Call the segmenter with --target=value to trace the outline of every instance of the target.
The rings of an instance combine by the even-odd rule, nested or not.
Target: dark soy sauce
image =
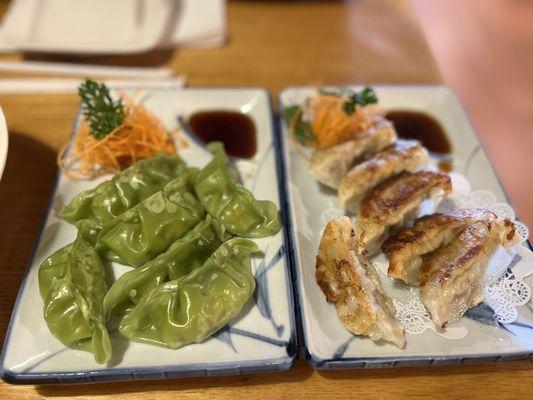
[[[438,153],[447,154],[451,153],[451,145],[441,124],[431,116],[425,113],[413,111],[406,111],[398,110],[388,112],[385,117],[393,123],[399,137],[404,138],[415,139],[419,141],[430,151]]]
[[[192,130],[203,142],[220,141],[224,143],[225,149],[228,155],[241,158],[252,158],[256,153],[257,149],[255,124],[250,117],[243,113],[231,111],[203,111],[194,113],[189,120],[189,124]]]

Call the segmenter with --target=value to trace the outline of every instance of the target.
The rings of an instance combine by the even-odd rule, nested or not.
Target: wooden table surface
[[[404,1],[361,1],[346,4],[341,2],[313,2],[241,1],[228,3],[230,40],[227,46],[217,49],[187,49],[129,57],[76,60],[105,63],[165,65],[186,76],[190,86],[263,86],[276,94],[283,86],[391,82],[396,83],[441,82],[441,77],[409,4]],[[527,398],[533,388],[533,360],[472,366],[314,372],[300,357],[290,372],[227,377],[64,386],[19,386],[0,383],[0,399],[53,397],[58,398],[153,399],[210,397],[214,399],[302,398],[315,397],[342,399],[360,397],[368,399],[406,398],[428,396],[435,398]],[[0,334],[3,338],[9,321],[13,304],[43,218],[56,174],[55,159],[57,150],[66,140],[78,104],[75,95],[0,95],[0,103],[7,117],[10,133],[10,149],[5,172],[0,187]],[[20,59],[22,55],[9,55],[0,59]],[[0,13],[7,3],[0,1]],[[33,60],[43,57],[25,55]],[[66,57],[46,57],[55,60]]]

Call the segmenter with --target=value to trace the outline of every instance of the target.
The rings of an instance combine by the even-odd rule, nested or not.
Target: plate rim
[[[174,364],[170,366],[106,368],[95,370],[79,371],[15,372],[5,367],[5,358],[13,331],[13,323],[28,282],[28,276],[34,262],[36,252],[41,240],[61,176],[61,170],[57,172],[46,210],[18,291],[4,339],[0,359],[0,377],[6,382],[16,384],[43,384],[88,383],[103,381],[115,381],[180,378],[217,375],[238,375],[252,373],[283,371],[290,369],[296,361],[299,345],[296,324],[294,288],[292,277],[292,264],[290,238],[287,223],[288,214],[284,210],[284,204],[288,203],[284,185],[283,158],[280,145],[281,133],[278,126],[271,93],[263,87],[219,87],[173,88],[150,87],[149,82],[142,90],[153,92],[210,91],[216,92],[225,91],[256,91],[265,96],[266,106],[266,118],[270,119],[272,138],[272,145],[274,149],[274,161],[276,165],[276,177],[279,194],[280,212],[284,225],[282,242],[286,249],[286,262],[285,275],[290,335],[285,347],[287,355],[279,358],[207,363],[196,363],[185,365]],[[68,140],[72,139],[75,134],[75,129],[82,115],[79,107],[72,124]],[[131,90],[125,84],[116,90]]]
[[[5,142],[5,148],[0,147],[0,180],[1,181],[3,174],[6,162],[7,162],[7,158],[9,146],[9,137],[7,123],[2,107],[0,105],[0,146]]]
[[[307,363],[313,368],[321,370],[336,369],[386,368],[412,366],[455,365],[466,363],[500,362],[533,358],[533,351],[521,351],[505,353],[482,353],[465,355],[421,356],[390,356],[331,358],[323,358],[313,353],[308,345],[309,339],[302,311],[302,306],[304,299],[300,289],[300,280],[297,269],[300,263],[296,249],[291,248],[292,263],[293,287],[299,326],[301,330],[300,343]],[[325,85],[327,87],[362,87],[369,86],[374,88],[405,89],[440,89],[446,92],[458,106],[464,115],[468,129],[472,132],[481,152],[487,159],[498,184],[508,204],[513,206],[492,163],[480,141],[478,135],[471,122],[470,116],[466,108],[457,95],[450,87],[444,84],[434,83],[409,84],[401,83],[367,83],[361,84],[355,83],[346,85],[333,86]],[[280,111],[278,118],[284,167],[286,166],[289,153],[287,147],[287,139],[283,133],[284,127],[283,115]],[[278,95],[278,108],[282,108],[284,93],[295,90],[310,90],[318,88],[314,86],[289,86],[283,88]],[[294,248],[297,239],[293,227],[296,220],[290,207],[286,209],[290,220],[290,243]],[[288,202],[291,194],[289,183],[289,171],[284,168],[284,176],[286,195]],[[533,250],[530,240],[525,241],[529,249]]]

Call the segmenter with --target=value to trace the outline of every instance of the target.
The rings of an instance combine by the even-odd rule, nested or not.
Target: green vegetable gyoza
[[[110,222],[100,233],[97,240],[96,247],[101,256],[105,259],[137,267],[154,258],[166,249],[173,242],[184,235],[193,227],[204,218],[205,212],[202,206],[192,193],[192,183],[198,171],[196,168],[186,168],[179,177],[169,183],[160,191],[135,206]]]
[[[68,347],[92,352],[97,363],[107,363],[111,356],[111,344],[105,324],[103,309],[103,299],[107,289],[105,281],[105,271],[97,253],[90,243],[79,236],[73,243],[57,251],[45,260],[39,270],[39,289],[44,302],[44,316],[47,324],[52,334]]]
[[[222,143],[218,142],[209,143],[209,147],[214,153],[214,157],[211,162],[198,173],[195,179],[194,186],[196,194],[209,214],[219,221],[227,231],[234,235],[253,238],[270,236],[278,232],[280,228],[280,217],[276,206],[273,202],[257,200],[250,192],[239,184],[235,175],[229,166],[229,159],[224,150]]]
[[[107,293],[104,299],[104,310],[107,317],[112,313],[122,313],[138,304],[140,299],[160,284],[170,280],[174,280],[186,275],[203,264],[222,242],[224,237],[219,224],[208,215],[205,220],[201,222],[184,236],[173,243],[166,251],[137,269],[126,272],[116,280]]]
[[[164,283],[158,286],[145,296],[141,300],[121,321],[119,331],[130,340],[163,346],[175,349],[194,342],[201,342],[224,326],[239,313],[252,295],[255,288],[255,281],[251,271],[251,254],[259,249],[253,241],[242,238],[233,238],[222,244],[209,258],[205,263],[182,278]]]
[[[111,179],[100,184],[93,189],[82,192],[75,196],[69,204],[61,209],[59,216],[71,224],[76,224],[84,237],[93,242],[97,232],[127,210],[159,191],[169,182],[175,178],[185,169],[185,165],[178,155],[169,156],[163,153],[159,153],[154,156],[140,161],[115,176]]]
[[[119,331],[130,340],[174,348],[202,341],[223,327],[240,312],[253,293],[256,284],[250,269],[251,254],[259,250],[255,243],[247,239],[231,236],[260,237],[272,235],[280,230],[279,212],[273,202],[256,200],[253,195],[239,184],[221,143],[212,143],[214,159],[202,170],[186,167],[179,157],[162,154],[143,160],[93,189],[81,193],[61,210],[60,217],[78,227],[77,240],[57,251],[44,261],[39,270],[39,288],[45,304],[45,318],[51,332],[68,347],[92,352],[98,364],[109,362],[111,355],[111,344],[105,324],[112,313],[121,316]],[[107,291],[104,268],[100,258],[140,268],[125,272]]]

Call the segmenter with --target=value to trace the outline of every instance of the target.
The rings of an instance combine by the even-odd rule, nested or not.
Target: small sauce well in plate
[[[432,153],[446,154],[450,154],[452,150],[451,144],[441,124],[435,118],[428,114],[423,112],[403,110],[391,110],[384,116],[393,123],[399,137],[409,139],[416,139]],[[450,172],[453,168],[452,164],[448,159],[443,159],[438,163],[439,169],[443,172]]]
[[[393,123],[399,137],[404,138],[415,139],[419,141],[430,151],[438,153],[447,154],[451,153],[451,144],[441,124],[434,117],[422,112],[398,110],[389,111],[385,117]]]
[[[230,156],[242,158],[251,158],[255,155],[257,150],[256,129],[254,122],[250,117],[243,113],[234,111],[220,110],[214,110],[212,111],[200,111],[195,113],[190,116],[189,121],[190,128],[199,139],[206,143],[213,141],[220,141],[224,143],[225,149]]]

